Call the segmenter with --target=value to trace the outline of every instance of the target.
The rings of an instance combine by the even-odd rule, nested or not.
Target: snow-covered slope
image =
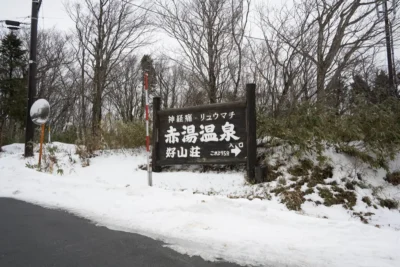
[[[223,259],[245,265],[274,266],[400,266],[400,215],[399,210],[377,209],[369,224],[364,224],[340,205],[328,207],[307,202],[303,203],[301,212],[289,211],[280,201],[279,197],[273,196],[271,200],[257,198],[272,188],[277,181],[260,185],[245,184],[242,173],[224,173],[170,172],[153,174],[154,186],[148,188],[146,173],[137,167],[145,162],[143,151],[105,152],[90,160],[90,165],[83,168],[73,145],[55,143],[53,149],[46,147],[47,155],[54,154],[57,162],[47,168],[52,174],[40,172],[26,167],[35,165],[38,158],[26,160],[22,157],[23,145],[17,144],[3,147],[4,153],[0,153],[0,197],[10,197],[39,204],[51,208],[61,208],[110,228],[139,233],[163,240],[178,251],[212,260]],[[333,155],[336,164],[333,179],[341,179],[340,171],[347,172],[346,165],[352,166],[351,160],[341,155]],[[387,185],[371,176],[370,182],[386,185],[381,191],[394,197],[398,196],[399,188]],[[369,188],[356,188],[357,194],[372,194]],[[354,209],[368,209],[363,202],[358,201]],[[391,164],[397,169],[399,161]],[[370,170],[364,170],[367,178]]]

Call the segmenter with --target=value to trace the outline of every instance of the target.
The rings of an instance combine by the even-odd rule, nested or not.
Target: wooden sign
[[[254,171],[256,156],[256,140],[255,131],[256,127],[255,108],[255,84],[246,85],[247,95],[246,101],[239,102],[205,105],[185,108],[160,110],[160,98],[154,98],[153,103],[153,142],[152,165],[153,171],[157,172],[162,171],[160,167],[165,165],[188,164],[226,164],[247,163],[248,174],[254,177]]]

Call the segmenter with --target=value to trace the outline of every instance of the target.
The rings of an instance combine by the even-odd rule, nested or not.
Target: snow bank
[[[316,207],[306,207],[307,212],[319,215],[324,212],[335,219],[325,219],[306,216],[287,210],[277,199],[265,200],[230,199],[226,197],[231,194],[248,193],[259,189],[244,183],[243,174],[239,173],[220,174],[208,173],[176,172],[153,174],[154,188],[147,187],[146,173],[138,169],[138,165],[145,162],[145,157],[140,152],[111,154],[106,153],[91,160],[90,167],[82,168],[79,164],[65,163],[64,175],[58,176],[38,172],[25,167],[26,160],[21,157],[22,145],[4,146],[5,153],[0,157],[0,196],[19,199],[52,208],[60,208],[89,219],[98,224],[115,229],[143,234],[167,242],[172,249],[191,255],[199,255],[208,260],[223,259],[245,265],[274,266],[400,266],[400,232],[390,228],[377,228],[371,225],[364,225],[356,219],[345,215],[339,207],[332,207],[317,211]],[[64,162],[79,161],[77,155],[72,154],[73,146],[57,144],[68,152],[58,152],[58,157]],[[389,222],[400,224],[399,217],[392,217]],[[193,194],[203,192],[210,195]]]

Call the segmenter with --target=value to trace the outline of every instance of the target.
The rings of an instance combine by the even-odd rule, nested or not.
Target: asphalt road
[[[163,247],[163,243],[140,235],[110,230],[104,227],[98,227],[86,220],[72,215],[63,211],[46,209],[41,207],[12,199],[0,198],[0,267],[90,267],[109,267],[164,266],[169,267],[208,266],[231,267],[239,265],[223,262],[208,262],[198,257],[190,257],[186,255],[182,255],[168,248]]]

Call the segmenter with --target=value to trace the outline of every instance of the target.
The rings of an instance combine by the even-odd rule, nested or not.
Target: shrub
[[[107,129],[102,128],[102,136],[104,141],[108,148],[118,149],[125,148],[136,148],[145,145],[145,138],[146,134],[145,125],[143,122],[132,122],[124,123],[119,121]]]
[[[391,199],[384,199],[378,198],[379,202],[382,207],[387,207],[389,209],[397,209],[399,205],[400,204],[396,201]]]
[[[76,148],[76,153],[79,157],[81,162],[81,166],[84,167],[86,167],[90,165],[90,159],[93,155],[92,152],[88,151],[87,146],[79,145],[77,145]]]
[[[313,188],[308,188],[305,192],[304,191],[305,195],[312,194],[315,192]]]
[[[319,196],[324,199],[324,205],[326,206],[330,206],[336,204],[337,204],[334,198],[334,196],[332,192],[327,188],[318,188],[319,192]]]
[[[367,220],[366,216],[371,216],[370,213],[363,214],[362,212],[354,212],[353,215],[360,218],[360,219],[364,224],[368,224],[368,218]],[[372,214],[373,216],[373,213]]]
[[[300,161],[299,159],[299,164],[291,167],[288,170],[289,173],[294,176],[305,176],[309,174],[309,171],[313,169],[314,165],[314,164],[311,160],[307,159],[301,159]]]
[[[267,168],[266,181],[269,182],[275,181],[278,177],[282,176],[283,174],[282,172],[278,171],[279,167],[278,163],[277,165],[273,166],[271,165],[267,165]]]
[[[76,142],[78,138],[77,132],[77,128],[74,126],[70,127],[68,127],[67,130],[60,132],[56,132],[52,133],[51,137],[52,141],[56,141],[66,143],[72,144],[76,143]]]
[[[349,190],[355,190],[355,187],[353,183],[349,181],[347,181],[345,185],[345,187]]]
[[[372,204],[372,203],[369,197],[368,196],[364,196],[363,198],[362,196],[362,201],[368,205],[369,206],[373,205]]]
[[[300,211],[301,210],[301,206],[305,201],[305,199],[302,192],[300,190],[297,190],[293,191],[287,191],[283,192],[282,203],[285,203],[286,207],[290,210]]]
[[[259,114],[258,119],[258,134],[260,137],[271,136],[267,145],[274,145],[278,139],[280,145],[284,145],[294,150],[294,155],[300,157],[301,155],[313,152],[320,156],[325,149],[326,145],[335,146],[338,150],[360,159],[374,168],[383,168],[387,169],[389,159],[393,159],[395,155],[400,149],[400,102],[396,99],[389,99],[379,104],[374,105],[361,102],[342,115],[338,115],[336,110],[325,108],[323,109],[309,103],[304,103],[299,105],[291,110],[286,114],[274,116],[270,116],[270,114]]]
[[[395,171],[397,172],[389,173],[388,173],[384,179],[388,182],[395,186],[399,185],[400,183],[400,171]]]
[[[329,188],[318,188],[320,197],[324,199],[324,205],[326,206],[330,206],[338,204],[342,204],[345,208],[350,209],[355,206],[357,199],[355,193],[351,191],[347,191],[337,186],[333,186],[332,189],[335,193],[331,192]]]
[[[317,185],[318,184],[325,184],[325,179],[330,178],[333,176],[333,167],[329,165],[324,166],[326,167],[315,166],[309,179],[308,186],[309,187],[313,187]]]
[[[308,169],[304,169],[301,165],[296,165],[292,167],[291,167],[288,169],[288,173],[294,176],[298,176],[296,177],[308,175]]]
[[[277,196],[283,192],[284,192],[288,189],[282,186],[279,186],[271,190],[271,193],[273,193]]]
[[[278,179],[278,184],[282,185],[286,185],[287,183],[286,179],[283,177],[282,177]]]

